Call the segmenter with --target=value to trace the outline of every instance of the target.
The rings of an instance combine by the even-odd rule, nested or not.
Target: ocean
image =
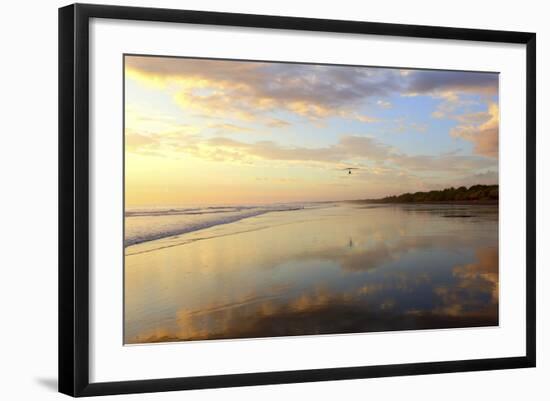
[[[333,204],[321,203],[301,203],[295,204],[225,206],[145,208],[130,208],[125,213],[125,247],[141,243],[200,230],[219,225],[232,223],[240,220],[257,216],[267,213],[326,207]]]

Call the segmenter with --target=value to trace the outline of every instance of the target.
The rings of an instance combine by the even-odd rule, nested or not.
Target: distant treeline
[[[499,189],[498,185],[474,185],[469,188],[463,186],[456,188],[452,187],[441,190],[437,190],[426,192],[405,193],[397,196],[390,196],[380,199],[373,200],[377,202],[394,203],[441,202],[455,202],[453,201],[464,202],[491,201],[498,201],[499,197]]]

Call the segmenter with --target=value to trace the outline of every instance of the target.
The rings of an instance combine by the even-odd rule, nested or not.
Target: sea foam
[[[310,208],[313,206],[295,205],[270,205],[268,206],[221,206],[173,208],[135,209],[127,210],[125,214],[125,238],[124,243],[125,247],[159,239],[188,233],[224,224],[232,223],[241,220],[273,212],[278,212],[300,210],[306,207]]]

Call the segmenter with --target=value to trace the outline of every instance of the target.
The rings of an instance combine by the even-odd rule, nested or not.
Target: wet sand
[[[420,329],[490,326],[498,325],[498,207],[489,205],[393,205],[340,203],[313,209],[274,212],[177,236],[130,246],[125,249],[125,344],[135,343],[324,334]]]

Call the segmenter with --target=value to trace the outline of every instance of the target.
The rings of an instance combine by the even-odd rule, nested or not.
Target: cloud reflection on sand
[[[498,324],[498,242],[496,221],[492,217],[484,218],[474,209],[472,219],[447,219],[438,213],[413,213],[394,207],[368,209],[344,205],[335,208],[304,212],[309,216],[286,215],[264,216],[240,222],[238,226],[268,225],[288,218],[288,223],[264,230],[220,237],[133,256],[126,258],[126,343],[137,343],[232,338],[264,337],[438,328],[487,326]],[[227,226],[217,230],[237,229]]]
[[[478,260],[473,264],[455,266],[452,271],[459,281],[455,285],[434,288],[434,309],[409,309],[402,295],[415,292],[431,280],[427,275],[414,278],[406,274],[399,280],[393,280],[387,283],[369,284],[343,292],[332,291],[326,287],[314,288],[311,292],[286,298],[282,294],[266,297],[250,294],[230,304],[210,304],[198,310],[180,309],[177,314],[178,329],[174,331],[162,330],[144,334],[135,342],[158,342],[186,340],[254,337],[346,333],[455,327],[469,327],[493,325],[497,323],[498,309],[498,254],[494,248],[482,248],[477,251]],[[397,297],[391,297],[397,292]]]

